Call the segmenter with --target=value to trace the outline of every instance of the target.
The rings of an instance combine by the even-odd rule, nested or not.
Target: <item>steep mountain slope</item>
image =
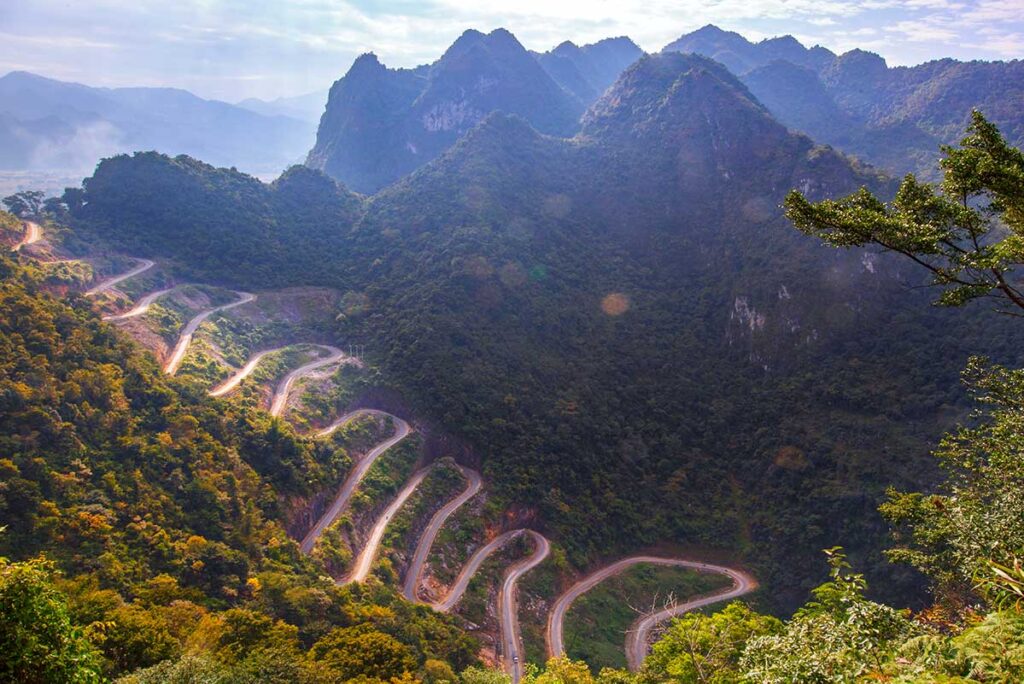
[[[965,128],[971,109],[978,108],[1000,127],[1012,145],[1024,143],[1024,121],[1019,104],[1024,101],[1024,62],[961,62],[947,58],[912,67],[889,68],[882,57],[858,48],[838,56],[820,47],[807,49],[789,35],[752,44],[739,34],[708,25],[667,45],[663,51],[702,54],[722,62],[741,79],[783,124],[897,174],[914,171],[935,179],[939,145],[954,143]]]
[[[573,94],[584,104],[589,106],[612,85],[625,68],[641,56],[644,52],[626,36],[606,39],[580,47],[569,41],[564,42],[548,52],[537,54],[536,58],[548,74],[564,88]]]
[[[298,676],[311,658],[323,658],[311,645],[342,627],[365,637],[400,640],[409,670],[423,669],[427,660],[443,660],[460,669],[475,661],[475,644],[447,617],[414,608],[382,585],[358,595],[323,577],[323,566],[310,560],[285,532],[287,508],[336,482],[349,456],[344,442],[317,442],[299,437],[291,427],[260,412],[206,397],[164,376],[151,357],[105,322],[83,297],[55,298],[40,281],[37,268],[17,264],[6,252],[0,255],[0,426],[2,484],[0,488],[0,555],[22,561],[42,553],[64,573],[59,589],[71,597],[70,621],[99,647],[104,677],[112,679],[166,660],[185,659],[193,672],[211,658],[247,670],[252,681],[336,681],[346,677],[329,672],[317,679]],[[30,651],[38,641],[24,638],[10,651]],[[14,621],[39,619],[4,613],[8,634]],[[385,666],[370,661],[364,671],[374,676]],[[168,681],[154,672],[152,681]]]
[[[877,555],[884,533],[874,509],[888,484],[918,483],[932,476],[923,456],[941,428],[958,412],[957,374],[970,349],[1013,360],[1019,353],[997,319],[988,325],[984,340],[972,339],[970,320],[909,303],[902,274],[886,259],[828,250],[793,230],[778,213],[783,195],[794,186],[817,197],[845,194],[864,184],[885,190],[887,181],[855,169],[845,157],[786,130],[724,66],[700,57],[668,53],[640,58],[583,118],[582,132],[573,140],[543,136],[518,117],[492,113],[438,159],[363,203],[363,213],[335,220],[320,251],[308,250],[300,260],[275,252],[296,230],[268,204],[252,208],[265,229],[245,234],[253,262],[272,261],[277,281],[327,278],[353,302],[337,320],[339,338],[366,343],[393,389],[482,457],[496,499],[545,529],[575,563],[661,542],[728,550],[752,564],[776,608],[799,601],[812,578],[816,550],[837,543],[847,545],[872,572],[893,572]],[[191,231],[215,230],[222,213],[177,214],[165,188],[177,187],[180,160],[122,160],[102,185],[88,184],[78,225],[117,238],[161,232],[159,248],[188,261]],[[241,287],[266,276],[229,260],[215,274]],[[135,163],[152,165],[144,196],[130,180]],[[135,202],[145,210],[106,222],[119,204]],[[237,175],[197,166],[196,181]],[[894,580],[882,586],[898,595],[908,584]],[[321,183],[308,184],[310,197],[322,198]]]
[[[556,135],[572,135],[584,106],[558,85],[510,33],[500,28],[486,35],[472,30],[465,32],[436,63],[413,70],[391,70],[384,67],[373,54],[362,55],[343,78],[334,84],[307,165],[320,169],[359,192],[373,192],[435,158],[489,113],[496,110],[521,115],[540,131]]]
[[[895,117],[884,122],[871,123],[868,119],[842,109],[817,74],[810,70],[785,61],[775,61],[744,74],[742,79],[754,95],[781,121],[793,129],[806,133],[814,139],[832,145],[896,174],[912,171],[935,172],[934,164],[941,139],[927,133],[911,121]]]
[[[23,72],[11,72],[0,79],[0,140],[9,137],[18,141],[18,145],[0,147],[0,167],[8,170],[29,169],[90,171],[100,158],[121,152],[152,149],[169,154],[189,154],[219,165],[236,166],[253,173],[275,173],[298,160],[311,137],[309,127],[294,119],[278,116],[265,116],[222,102],[204,100],[182,90],[159,88],[96,88],[49,79]]]
[[[664,47],[662,52],[682,52],[702,55],[723,63],[737,76],[776,60],[783,60],[818,71],[829,65],[835,57],[834,53],[820,46],[808,49],[790,35],[766,39],[758,43],[752,43],[736,32],[722,30],[716,26],[709,24],[696,31],[682,36]]]

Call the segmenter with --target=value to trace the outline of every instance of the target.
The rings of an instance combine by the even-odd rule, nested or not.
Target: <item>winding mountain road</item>
[[[256,295],[243,292],[235,292],[239,299],[233,302],[206,310],[193,317],[186,325],[181,332],[177,343],[170,358],[164,368],[165,374],[174,375],[179,368],[195,332],[204,321],[212,315],[256,300]]]
[[[407,600],[417,602],[418,586],[424,565],[436,538],[441,529],[450,516],[465,503],[479,492],[482,487],[482,480],[480,474],[474,470],[463,466],[458,466],[467,483],[466,488],[433,515],[420,537],[415,553],[406,574],[403,590],[403,594]],[[455,600],[461,597],[461,592]]]
[[[343,351],[335,347],[327,345],[315,345],[329,351],[329,356],[320,358],[303,365],[289,372],[276,388],[269,413],[273,416],[280,416],[286,407],[289,394],[292,386],[296,380],[320,368],[342,361],[346,356]]]
[[[431,605],[431,607],[440,612],[449,612],[460,601],[470,582],[486,559],[510,541],[522,535],[526,531],[522,529],[516,529],[497,536],[487,544],[480,548],[473,554],[449,589],[444,599]]]
[[[741,596],[755,590],[758,586],[756,580],[750,575],[744,572],[720,566],[701,563],[695,563],[689,566],[707,572],[714,572],[727,575],[734,581],[733,588],[723,592],[718,592],[657,611],[641,617],[633,625],[627,636],[626,647],[627,662],[631,671],[639,670],[650,649],[650,632],[659,624],[671,618],[702,607]]]
[[[38,223],[30,221],[21,221],[25,229],[25,234],[22,239],[11,248],[11,251],[16,252],[21,250],[24,246],[32,244],[39,241],[42,237],[42,230]]]
[[[549,613],[546,639],[549,658],[564,655],[563,630],[565,616],[574,601],[601,582],[639,564],[648,564],[680,567],[729,576],[735,582],[731,588],[642,616],[634,625],[627,637],[626,648],[627,660],[632,671],[638,669],[647,653],[650,632],[658,624],[670,618],[701,607],[740,596],[754,590],[757,586],[757,581],[747,573],[722,566],[689,560],[642,555],[622,559],[596,571],[579,581],[557,599]]]
[[[523,660],[524,655],[522,650],[518,619],[517,590],[517,583],[522,576],[545,560],[550,552],[550,544],[544,536],[532,530],[528,530],[536,545],[533,553],[528,557],[510,566],[507,572],[499,595],[498,608],[501,625],[501,634],[503,650],[503,662],[512,679],[512,684],[518,684],[522,678]]]
[[[413,474],[395,498],[387,507],[374,525],[363,548],[358,557],[351,573],[345,583],[362,582],[369,576],[373,563],[378,553],[379,547],[388,524],[422,482],[432,468],[428,466]]]
[[[280,347],[259,352],[250,358],[241,369],[214,388],[209,391],[209,395],[215,397],[222,396],[231,392],[247,377],[251,374],[262,359],[266,356],[272,353],[283,350],[286,347]]]
[[[146,259],[140,259],[136,258],[137,266],[121,274],[107,278],[85,292],[85,296],[93,296],[106,291],[121,282],[136,276],[146,271],[154,266],[156,262]]]
[[[139,316],[147,312],[152,304],[159,298],[165,295],[180,286],[176,286],[152,292],[146,295],[139,300],[132,309],[120,314],[108,315],[103,316],[101,320],[112,322],[124,320]]]
[[[391,417],[395,424],[396,430],[389,439],[373,447],[355,466],[344,482],[331,505],[307,533],[300,544],[300,549],[307,554],[311,552],[319,536],[341,513],[346,507],[353,492],[366,473],[380,455],[409,435],[411,431],[409,424],[401,419],[381,411],[366,409],[362,409],[346,414],[329,427],[319,433],[318,436],[326,436],[342,425],[361,415],[385,415]]]

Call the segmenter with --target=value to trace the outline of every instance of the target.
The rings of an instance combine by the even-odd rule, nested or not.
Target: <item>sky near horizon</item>
[[[528,49],[544,51],[567,39],[581,44],[616,35],[628,35],[646,51],[654,52],[679,36],[711,22],[753,40],[790,33],[809,46],[818,43],[839,53],[857,47],[880,53],[892,65],[910,65],[942,57],[991,60],[1024,58],[1024,0],[554,0],[178,0],[0,0],[0,74],[21,69],[53,78],[103,86],[168,86],[186,88],[204,97],[235,101],[247,97],[273,98],[323,90],[345,73],[357,55],[373,50],[387,66],[406,67],[434,61],[465,29],[509,28]]]

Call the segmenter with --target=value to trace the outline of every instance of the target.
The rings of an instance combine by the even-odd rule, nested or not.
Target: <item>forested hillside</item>
[[[261,411],[236,409],[191,392],[164,377],[151,357],[99,318],[86,298],[54,299],[36,278],[5,255],[0,257],[0,429],[2,483],[0,487],[0,591],[4,607],[0,677],[6,680],[34,673],[37,681],[97,681],[161,663],[157,670],[131,681],[167,681],[173,671],[189,671],[239,681],[335,681],[359,675],[406,677],[442,662],[458,669],[475,662],[475,645],[445,617],[403,602],[388,588],[340,588],[284,534],[284,513],[290,501],[334,482],[347,455],[344,442],[310,442]],[[6,558],[26,559],[42,553],[53,562],[11,563]]]
[[[493,114],[436,162],[361,204],[310,170],[298,174],[295,205],[285,205],[281,186],[267,188],[239,174],[151,154],[104,162],[81,196],[68,196],[79,231],[151,256],[174,256],[215,282],[238,286],[302,283],[337,286],[353,304],[337,322],[338,338],[366,343],[391,384],[417,411],[469,445],[482,460],[499,500],[534,514],[578,563],[663,541],[727,550],[748,561],[769,588],[765,599],[778,609],[798,603],[820,575],[813,562],[821,547],[841,542],[873,578],[878,592],[908,600],[910,585],[879,556],[885,525],[875,512],[886,486],[922,486],[938,476],[924,455],[942,429],[967,410],[956,378],[971,351],[1011,361],[1019,355],[1004,321],[978,310],[959,318],[925,306],[917,274],[873,253],[839,255],[792,231],[777,208],[793,186],[818,199],[850,192],[863,184],[891,194],[889,182],[779,125],[741,83],[716,62],[667,53],[642,59],[585,115],[581,134],[570,141],[545,137],[518,118]]]

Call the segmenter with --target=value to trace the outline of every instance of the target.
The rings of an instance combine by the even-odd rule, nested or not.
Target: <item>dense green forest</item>
[[[207,281],[252,289],[294,284],[329,285],[347,293],[336,326],[338,338],[365,345],[386,379],[415,412],[477,451],[500,503],[530,509],[578,566],[662,541],[726,550],[749,564],[768,588],[763,597],[775,610],[796,607],[821,578],[815,550],[841,542],[882,598],[922,601],[920,580],[886,563],[881,553],[886,524],[876,512],[887,486],[922,487],[940,476],[925,454],[944,429],[969,410],[957,376],[972,352],[1012,363],[1021,355],[1008,322],[979,309],[958,316],[928,306],[920,275],[883,254],[837,254],[793,230],[777,208],[793,186],[818,199],[867,187],[890,196],[895,184],[778,125],[742,85],[716,62],[670,53],[642,58],[584,118],[582,132],[571,141],[544,137],[515,117],[493,114],[438,160],[365,202],[312,170],[294,170],[272,186],[229,170],[149,153],[107,160],[79,191],[65,196],[77,232],[93,241],[122,246],[136,255],[174,257]]]
[[[366,675],[372,681],[463,668],[476,661],[475,644],[448,618],[400,600],[395,592],[379,585],[340,588],[284,533],[282,505],[337,479],[338,464],[348,460],[343,442],[315,442],[298,437],[288,425],[258,410],[236,410],[164,377],[153,359],[97,317],[87,299],[74,295],[62,302],[48,294],[37,278],[6,256],[0,256],[0,471],[0,521],[0,604],[4,618],[0,623],[0,680],[33,682],[98,681],[146,668],[129,681],[163,682],[182,672],[205,673],[210,681],[340,681]]]

